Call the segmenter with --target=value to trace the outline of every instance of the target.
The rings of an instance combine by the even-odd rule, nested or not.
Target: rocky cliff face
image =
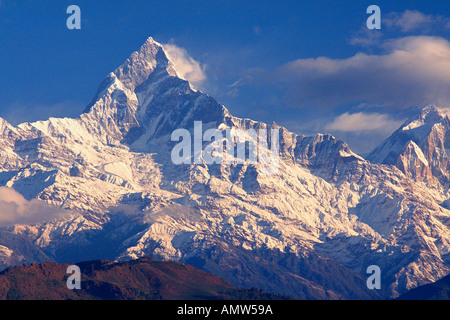
[[[333,297],[364,298],[392,297],[421,284],[436,280],[449,273],[450,213],[444,203],[449,197],[446,190],[447,172],[446,136],[448,121],[436,107],[426,107],[416,120],[406,123],[366,159],[354,154],[346,143],[328,135],[300,136],[278,126],[234,117],[213,98],[192,88],[188,82],[178,77],[176,69],[160,44],[150,38],[124,64],[106,77],[89,106],[78,118],[51,119],[13,127],[2,120],[0,124],[0,185],[13,188],[30,201],[36,199],[69,211],[70,215],[40,223],[3,225],[1,231],[32,243],[34,251],[60,262],[105,258],[127,260],[149,255],[158,259],[186,262],[215,274],[239,287],[256,287],[291,296],[306,297],[301,292],[322,291]],[[267,164],[253,163],[234,154],[233,161],[209,164],[204,159],[175,165],[170,154],[176,144],[170,136],[176,129],[185,129],[194,137],[196,121],[202,122],[201,135],[208,129],[216,129],[225,136],[226,131],[234,132],[235,139],[243,138],[243,130],[278,130],[280,156],[276,172],[267,175]],[[19,245],[3,242],[0,236],[5,265],[19,264],[24,259],[40,261],[37,256],[21,249]],[[366,289],[366,268],[374,263],[382,269],[382,293]],[[269,135],[260,152],[268,153],[272,143]]]

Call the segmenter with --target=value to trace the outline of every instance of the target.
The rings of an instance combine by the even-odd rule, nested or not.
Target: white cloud
[[[39,200],[35,199],[28,201],[22,195],[11,188],[4,187],[0,187],[0,226],[8,226],[18,224],[38,224],[51,221],[54,219],[61,218],[69,215],[73,212],[56,207],[53,207]]]
[[[335,131],[350,132],[362,132],[373,131],[392,132],[400,126],[404,121],[392,120],[389,116],[385,114],[373,113],[368,113],[360,112],[351,114],[347,112],[342,114],[337,117],[330,123],[324,129]]]
[[[297,60],[289,63],[280,68],[274,79],[287,90],[288,103],[301,107],[335,107],[341,104],[351,104],[365,102],[374,105],[381,105],[386,107],[401,108],[420,105],[435,104],[441,106],[450,105],[450,48],[450,42],[440,37],[416,36],[387,41],[384,46],[385,52],[379,55],[371,55],[363,53],[358,53],[351,57],[344,59],[335,59],[324,57]]]
[[[164,44],[163,46],[164,50],[174,64],[177,71],[180,76],[191,83],[195,86],[199,85],[206,79],[206,75],[203,66],[197,61],[190,57],[186,50],[177,46],[173,44]]]
[[[431,29],[440,28],[446,29],[450,27],[450,19],[439,15],[431,15],[424,14],[416,10],[406,10],[401,13],[395,13],[397,12],[390,13],[384,18],[382,23],[388,27],[394,27],[399,29],[403,32],[410,32],[415,31],[421,29],[421,31],[427,31]]]
[[[377,45],[379,44],[382,38],[382,34],[381,31],[375,30],[371,30],[366,27],[363,27],[351,38],[349,42],[350,44],[365,47]]]

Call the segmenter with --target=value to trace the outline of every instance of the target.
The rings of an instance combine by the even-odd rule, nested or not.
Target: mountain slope
[[[406,293],[397,298],[399,300],[450,300],[450,275],[433,283],[424,285],[416,288],[412,289]]]
[[[237,289],[224,280],[188,265],[171,262],[163,262],[155,261],[149,258],[142,258],[131,262],[115,262],[104,260],[89,261],[76,264],[80,267],[81,275],[81,289],[68,290],[66,282],[70,274],[66,274],[68,264],[58,264],[50,262],[8,269],[0,273],[0,300],[128,300],[184,300],[207,299],[217,300],[240,299],[284,299],[284,297],[273,295],[256,289]]]
[[[158,259],[187,262],[221,277],[238,287],[256,287],[295,297],[316,297],[320,289],[330,296],[357,299],[391,297],[424,283],[437,280],[450,272],[450,211],[443,204],[448,198],[444,189],[430,180],[434,177],[444,177],[444,159],[431,169],[431,179],[417,179],[428,172],[426,166],[441,149],[428,143],[429,153],[422,150],[422,140],[407,144],[386,142],[379,154],[389,154],[389,149],[409,152],[399,160],[405,169],[424,164],[414,175],[399,169],[395,155],[391,163],[385,164],[387,156],[372,163],[353,153],[346,143],[326,134],[310,136],[297,135],[282,127],[233,116],[213,98],[192,88],[190,84],[177,76],[176,68],[160,44],[150,38],[125,63],[105,78],[92,101],[80,117],[24,123],[14,127],[3,121],[0,144],[0,185],[13,188],[29,199],[39,199],[51,205],[70,210],[73,214],[64,218],[32,225],[9,225],[3,229],[31,242],[49,257],[59,262],[79,261],[91,259],[128,260],[150,255]],[[239,140],[254,139],[246,133],[252,130],[278,131],[280,160],[275,163],[252,162],[233,153],[231,162],[207,164],[203,153],[194,152],[184,165],[172,162],[172,151],[177,142],[170,137],[176,129],[186,129],[193,138],[198,132],[197,122],[202,123],[201,136],[208,129],[216,129],[224,138],[217,143],[232,141],[225,136],[228,131],[234,138],[232,146],[236,148]],[[366,268],[374,263],[382,269],[382,293],[366,289]],[[422,122],[429,128],[440,127],[432,122],[447,123],[425,107]],[[262,154],[268,154],[273,145],[272,136],[268,135],[266,141],[260,139]],[[1,242],[5,253],[16,250]],[[21,263],[17,260],[4,260],[4,265]],[[203,151],[209,143],[203,140]],[[278,170],[270,171],[272,164]]]

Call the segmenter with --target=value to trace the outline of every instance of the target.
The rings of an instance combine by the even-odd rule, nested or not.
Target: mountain
[[[435,184],[438,182],[445,185],[449,183],[450,172],[449,159],[448,153],[450,149],[450,122],[446,110],[442,110],[434,106],[427,106],[421,110],[420,114],[408,120],[385,141],[368,155],[368,160],[374,163],[381,163],[390,165],[394,165],[411,178],[417,181],[424,181],[431,184]]]
[[[59,264],[50,262],[10,268],[0,273],[0,300],[196,300],[200,299],[219,300],[239,299],[260,300],[287,299],[284,297],[275,295],[254,289],[239,289],[224,280],[188,265],[172,262],[165,262],[155,261],[149,258],[143,258],[127,262],[114,262],[106,260],[89,261],[78,263],[81,273],[81,288],[72,290],[67,288],[67,279],[71,275],[67,273],[68,264]]]
[[[450,300],[450,275],[433,283],[424,285],[413,289],[401,295],[397,300]]]
[[[444,145],[439,143],[448,121],[437,108],[426,107],[405,131],[424,138],[412,140],[397,132],[367,160],[351,151],[346,143],[328,134],[299,135],[277,125],[235,117],[212,97],[197,90],[178,75],[176,68],[160,44],[149,37],[144,45],[104,79],[87,109],[78,118],[56,118],[13,126],[2,119],[0,129],[0,186],[12,188],[21,194],[36,207],[38,202],[67,212],[48,221],[24,223],[0,222],[0,259],[3,267],[25,263],[53,260],[60,263],[104,259],[125,261],[151,255],[154,259],[183,262],[221,277],[237,287],[254,287],[291,297],[315,299],[374,299],[395,297],[414,287],[440,279],[449,273],[450,257],[450,212],[445,204],[449,197],[446,191]],[[207,160],[206,151],[210,144],[204,137],[214,129],[216,147],[227,145],[227,157],[220,153],[218,164]],[[366,287],[367,269],[372,264],[381,268],[382,290],[371,290]],[[188,137],[181,161],[173,161],[181,141],[172,138],[173,132]],[[239,143],[247,140],[243,147],[245,157],[239,154]],[[255,137],[251,132],[277,133]],[[275,145],[279,145],[279,158],[273,157]],[[257,141],[258,152],[251,148],[249,143]],[[256,152],[262,161],[249,161]]]

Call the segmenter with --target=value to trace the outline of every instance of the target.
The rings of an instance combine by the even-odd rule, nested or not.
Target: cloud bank
[[[439,15],[424,14],[416,10],[406,10],[400,13],[394,12],[388,14],[382,21],[385,26],[399,29],[402,32],[423,31],[427,32],[438,28],[443,29],[450,29],[450,19]]]
[[[424,36],[414,36],[386,41],[383,46],[384,53],[378,55],[358,53],[351,57],[343,59],[336,59],[324,57],[305,59],[299,59],[282,66],[276,73],[275,80],[286,89],[289,102],[298,107],[311,107],[332,108],[344,104],[355,104],[363,102],[373,105],[395,108],[404,108],[412,106],[434,104],[445,106],[450,105],[450,42],[443,38]]]
[[[0,226],[9,226],[18,224],[31,225],[43,223],[52,221],[52,220],[69,216],[72,212],[60,208],[51,206],[39,200],[35,199],[28,201],[22,195],[11,188],[4,187],[0,187]]]
[[[325,128],[326,130],[348,132],[375,131],[388,132],[392,132],[401,126],[404,121],[403,120],[399,121],[391,119],[388,115],[384,114],[374,113],[363,113],[365,112],[352,113],[346,112],[335,118],[331,123],[329,123]]]

